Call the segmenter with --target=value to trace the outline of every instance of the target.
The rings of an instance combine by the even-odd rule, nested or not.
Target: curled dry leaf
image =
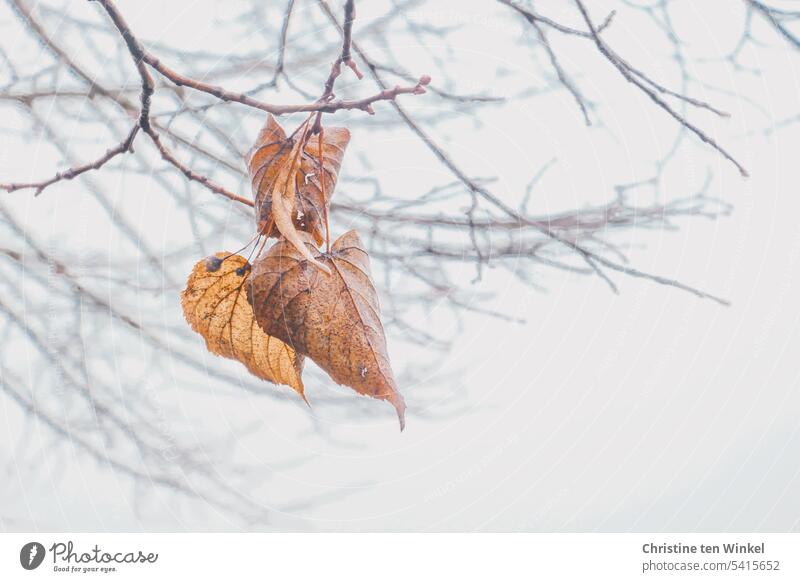
[[[324,239],[325,219],[336,184],[343,157],[350,138],[349,129],[342,127],[331,127],[322,129],[321,159],[323,169],[320,173],[320,145],[318,136],[311,136],[303,151],[299,179],[302,178],[303,184],[298,184],[298,209],[303,215],[307,228],[302,229],[311,233],[319,246]],[[323,192],[323,177],[324,179],[324,195]]]
[[[284,131],[271,114],[268,114],[266,123],[260,131],[255,143],[247,157],[247,165],[254,196],[257,228],[258,232],[271,237],[279,236],[272,214],[273,210],[272,192],[280,170],[288,162],[293,143],[287,137]]]
[[[303,383],[301,376],[304,357],[277,338],[267,335],[255,321],[252,308],[247,298],[246,285],[251,272],[250,265],[244,257],[221,252],[197,263],[188,279],[186,288],[181,295],[181,302],[185,317],[192,329],[202,335],[206,342],[207,349],[213,353],[242,362],[253,375],[271,382],[290,386],[305,400]]]
[[[272,212],[271,219],[279,232],[289,242],[311,263],[324,272],[330,274],[328,267],[318,262],[306,247],[304,241],[299,235],[293,223],[294,207],[297,189],[296,178],[300,164],[300,152],[302,141],[308,131],[308,120],[297,130],[301,132],[301,138],[295,141],[286,163],[281,166],[275,179],[270,198],[272,202]]]
[[[349,129],[342,127],[322,128],[322,164],[324,175],[320,172],[320,146],[318,136],[309,136],[299,155],[299,166],[294,175],[294,184],[285,185],[278,180],[281,169],[291,164],[295,157],[292,152],[297,142],[304,141],[304,130],[302,126],[293,137],[287,137],[285,132],[270,113],[267,120],[247,158],[248,169],[255,198],[257,227],[260,232],[268,236],[276,237],[283,232],[276,227],[274,194],[276,183],[280,183],[283,192],[290,192],[286,205],[297,229],[311,233],[318,246],[324,239],[325,219],[332,194],[335,188],[344,153],[350,139]]]
[[[351,387],[361,394],[388,401],[396,408],[402,430],[404,423],[405,402],[397,389],[388,357],[376,291],[371,280],[368,255],[357,233],[352,229],[334,242],[331,254],[322,253],[313,246],[310,235],[306,235],[308,249],[315,254],[317,259],[331,268],[332,276],[321,275],[317,269],[310,267],[302,254],[284,240],[280,240],[255,262],[249,281],[249,295],[257,321],[268,334],[284,341],[298,352],[310,357],[337,382]]]

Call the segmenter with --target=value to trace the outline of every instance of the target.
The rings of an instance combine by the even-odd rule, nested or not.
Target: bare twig
[[[140,62],[146,63],[179,87],[186,87],[209,94],[225,102],[234,102],[277,115],[301,112],[323,112],[330,113],[342,110],[360,110],[371,112],[373,103],[384,100],[392,100],[403,94],[422,94],[421,87],[426,84],[421,80],[413,87],[398,87],[394,90],[377,94],[366,98],[351,100],[319,101],[312,103],[293,105],[276,105],[260,101],[244,93],[233,92],[216,85],[212,85],[179,73],[165,64],[144,48],[136,38],[112,0],[93,0],[102,5],[113,21],[120,34],[125,41],[138,66]]]
[[[252,207],[254,206],[253,201],[235,194],[218,184],[214,182],[207,177],[192,170],[175,157],[173,153],[164,145],[160,137],[154,130],[150,129],[147,134],[158,150],[162,158],[176,168],[188,179],[199,183],[209,190],[215,193],[223,196],[233,201]]]
[[[118,155],[132,151],[133,142],[139,129],[139,125],[135,125],[130,131],[124,140],[114,147],[108,150],[99,158],[93,161],[79,166],[75,166],[59,172],[52,178],[38,182],[24,183],[0,183],[0,189],[10,192],[25,189],[35,189],[35,195],[39,195],[43,190],[52,185],[63,180],[70,180],[86,172],[93,170],[98,170]]]
[[[526,218],[487,189],[470,178],[433,139],[411,117],[399,103],[392,101],[392,105],[410,130],[416,134],[428,147],[441,163],[447,167],[470,192],[484,199],[516,221],[521,226],[532,226],[553,240],[573,250],[596,272],[598,263],[609,269],[640,278],[645,278],[660,284],[676,287],[692,293],[699,297],[709,299],[727,306],[727,301],[670,279],[655,275],[651,275],[614,262],[591,251],[570,240],[564,238],[545,225],[528,223]],[[385,85],[378,71],[372,64],[370,58],[354,41],[351,46],[368,68],[373,79],[380,88],[385,89]],[[341,25],[324,0],[318,0],[319,5],[335,25],[341,29]],[[607,277],[603,277],[606,281],[610,282]],[[612,283],[611,288],[615,289]]]
[[[755,0],[746,0],[748,5],[754,9],[763,16],[772,27],[792,45],[796,48],[800,49],[800,37],[793,33],[787,28],[782,20],[784,18],[790,18],[796,20],[800,20],[800,11],[787,11],[768,6],[762,2]]]
[[[586,106],[585,99],[578,88],[572,81],[561,65],[558,58],[549,41],[544,30],[540,24],[536,19],[532,18],[529,20],[547,54],[551,64],[557,75],[560,82],[574,98],[584,118],[586,125],[591,125],[591,121]]]
[[[621,73],[626,80],[636,86],[648,96],[650,100],[699,138],[718,152],[738,169],[741,175],[747,177],[748,173],[744,167],[712,138],[676,111],[667,103],[659,97],[658,92],[666,92],[673,96],[679,95],[673,92],[669,92],[653,82],[646,82],[642,80],[643,75],[632,67],[612,50],[608,46],[602,39],[597,29],[593,23],[582,0],[574,0],[590,32],[591,37],[600,53]],[[708,108],[707,104],[694,100],[687,100],[692,104]],[[721,111],[713,110],[717,113],[724,115]],[[652,86],[658,87],[654,90]]]

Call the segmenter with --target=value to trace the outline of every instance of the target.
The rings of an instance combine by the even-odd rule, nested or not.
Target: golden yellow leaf
[[[252,308],[247,298],[246,284],[251,272],[250,265],[244,257],[221,252],[196,263],[188,279],[186,288],[180,296],[185,317],[190,326],[205,339],[207,349],[213,353],[242,362],[253,375],[274,383],[290,386],[305,400],[303,383],[301,376],[304,357],[277,338],[267,335],[255,321]]]

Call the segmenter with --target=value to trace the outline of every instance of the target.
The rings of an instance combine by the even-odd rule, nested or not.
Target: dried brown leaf
[[[272,214],[272,192],[281,169],[288,163],[293,144],[292,140],[288,139],[285,132],[272,115],[268,114],[266,122],[260,131],[255,143],[247,158],[247,164],[254,196],[257,226],[258,231],[267,236],[276,237],[280,234],[275,226]]]
[[[336,184],[343,157],[350,138],[349,129],[341,127],[322,128],[322,165],[324,172],[324,197],[322,190],[322,177],[319,160],[320,148],[318,136],[307,137],[302,126],[293,137],[287,137],[285,131],[269,113],[265,124],[248,156],[247,164],[255,199],[258,232],[276,238],[281,234],[276,224],[274,195],[278,184],[278,191],[284,194],[285,205],[297,229],[312,233],[318,246],[324,239],[325,218]],[[293,149],[301,140],[306,142],[299,158],[300,166],[294,173],[294,184],[287,184],[285,175],[280,179],[281,170],[291,165],[295,156]]]
[[[274,383],[290,386],[305,400],[303,383],[301,376],[304,357],[277,338],[267,335],[256,322],[246,293],[247,283],[251,272],[250,265],[244,257],[221,252],[197,263],[188,279],[186,288],[180,296],[185,317],[190,326],[205,339],[207,348],[210,352],[242,362],[253,375]]]
[[[294,143],[287,162],[280,168],[270,197],[272,201],[272,218],[279,233],[289,242],[311,263],[324,272],[330,274],[328,267],[318,262],[307,248],[304,241],[300,236],[291,218],[296,215],[294,208],[297,194],[296,179],[300,166],[300,151],[302,142],[302,138]],[[301,126],[300,130],[304,136],[308,128],[308,121]]]
[[[320,145],[318,136],[312,136],[306,144],[302,155],[300,172],[298,176],[298,191],[296,209],[303,214],[304,230],[312,234],[317,244],[320,245],[324,239],[325,219],[336,184],[343,157],[350,138],[349,129],[342,127],[329,127],[322,130],[322,167],[324,174],[320,170]],[[324,176],[324,197],[322,190]]]
[[[351,387],[361,394],[388,401],[396,408],[402,430],[404,423],[405,402],[397,389],[388,357],[385,336],[381,322],[377,294],[371,279],[368,255],[356,231],[351,230],[334,242],[331,254],[320,253],[312,243],[311,235],[307,235],[307,248],[316,255],[317,260],[330,267],[332,276],[324,276],[309,265],[300,252],[284,240],[280,240],[255,262],[249,282],[249,295],[258,322],[267,333],[282,340],[299,352],[311,358],[337,382]]]

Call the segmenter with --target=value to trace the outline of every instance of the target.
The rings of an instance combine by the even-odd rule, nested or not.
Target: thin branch
[[[258,100],[246,94],[230,91],[219,86],[209,84],[181,74],[166,65],[144,48],[134,35],[112,0],[91,0],[100,3],[112,19],[117,29],[125,41],[138,66],[143,61],[179,87],[186,87],[209,94],[225,102],[234,102],[277,115],[301,112],[321,112],[330,113],[342,110],[360,110],[372,112],[372,104],[378,101],[395,99],[401,94],[419,94],[424,93],[423,87],[430,79],[424,75],[414,87],[398,87],[390,91],[384,91],[376,95],[360,99],[327,101],[295,105],[275,105]]]
[[[285,56],[289,25],[293,11],[295,0],[289,0],[284,15],[280,36],[278,56],[275,69],[274,79],[274,83],[277,83],[277,78],[284,73],[285,65]]]
[[[786,17],[790,17],[796,19],[800,19],[800,12],[794,12],[784,11],[770,7],[757,0],[747,0],[748,5],[750,6],[762,15],[777,32],[796,48],[800,50],[800,38],[791,32],[783,23],[780,18],[781,16]]]
[[[433,153],[471,193],[478,195],[516,221],[521,226],[526,225],[526,218],[487,189],[473,181],[412,118],[397,101],[391,101],[392,106],[410,130],[416,134],[428,147]],[[545,225],[532,225],[543,234],[578,253],[594,271],[598,267],[593,261],[613,270],[637,277],[648,279],[657,283],[682,289],[702,298],[710,299],[723,305],[728,305],[727,301],[670,279],[655,275],[651,275],[614,262],[586,249],[575,242],[562,237]],[[384,90],[386,87],[377,69],[366,54],[357,43],[353,42],[352,47],[362,61],[366,64],[375,83]],[[325,0],[318,0],[319,5],[333,23],[341,30],[341,26]]]
[[[591,126],[591,121],[589,117],[584,97],[565,71],[561,65],[542,27],[536,19],[530,19],[529,22],[536,32],[539,39],[547,54],[551,64],[557,75],[560,82],[574,98],[583,116],[587,126]]]
[[[228,190],[205,176],[194,171],[175,157],[175,156],[163,143],[159,135],[151,128],[146,132],[158,150],[162,158],[177,169],[188,179],[199,183],[209,190],[215,193],[223,196],[233,201],[252,207],[254,206],[253,201],[238,195]]]
[[[696,126],[690,122],[659,97],[658,90],[651,87],[654,83],[649,81],[646,83],[642,81],[642,74],[635,70],[612,50],[608,46],[601,38],[588,13],[586,8],[581,0],[574,0],[590,32],[591,37],[600,53],[622,74],[624,78],[642,91],[659,107],[699,138],[718,152],[738,169],[742,176],[747,177],[749,173],[739,162],[713,139]],[[674,96],[678,94],[668,92]]]
[[[359,70],[355,62],[351,56],[352,29],[355,18],[355,5],[354,0],[347,0],[344,7],[345,14],[343,32],[343,46],[340,61],[348,66],[356,75],[359,79],[363,78],[363,74]]]
[[[133,58],[142,82],[142,90],[140,96],[141,106],[139,116],[139,124],[143,131],[147,132],[151,130],[150,121],[150,108],[151,98],[154,92],[154,82],[144,63],[145,52],[143,47],[136,37],[132,34],[128,25],[119,11],[115,9],[109,9],[109,6],[113,6],[110,1],[96,0],[105,5],[107,11],[115,26],[119,31],[125,42]]]
[[[537,22],[548,26],[556,30],[565,34],[586,38],[592,38],[589,33],[563,25],[549,18],[539,14],[529,9],[524,8],[512,0],[499,0],[497,1],[513,9],[530,22]],[[606,22],[610,24],[610,16]]]
[[[52,178],[38,182],[24,183],[0,183],[0,189],[5,190],[10,193],[18,190],[29,189],[35,189],[35,195],[37,196],[46,188],[54,184],[63,180],[71,180],[84,173],[93,170],[98,170],[115,157],[121,154],[133,151],[133,143],[139,129],[138,123],[130,130],[125,139],[116,146],[108,150],[99,158],[91,162],[81,165],[72,167],[59,172]]]

